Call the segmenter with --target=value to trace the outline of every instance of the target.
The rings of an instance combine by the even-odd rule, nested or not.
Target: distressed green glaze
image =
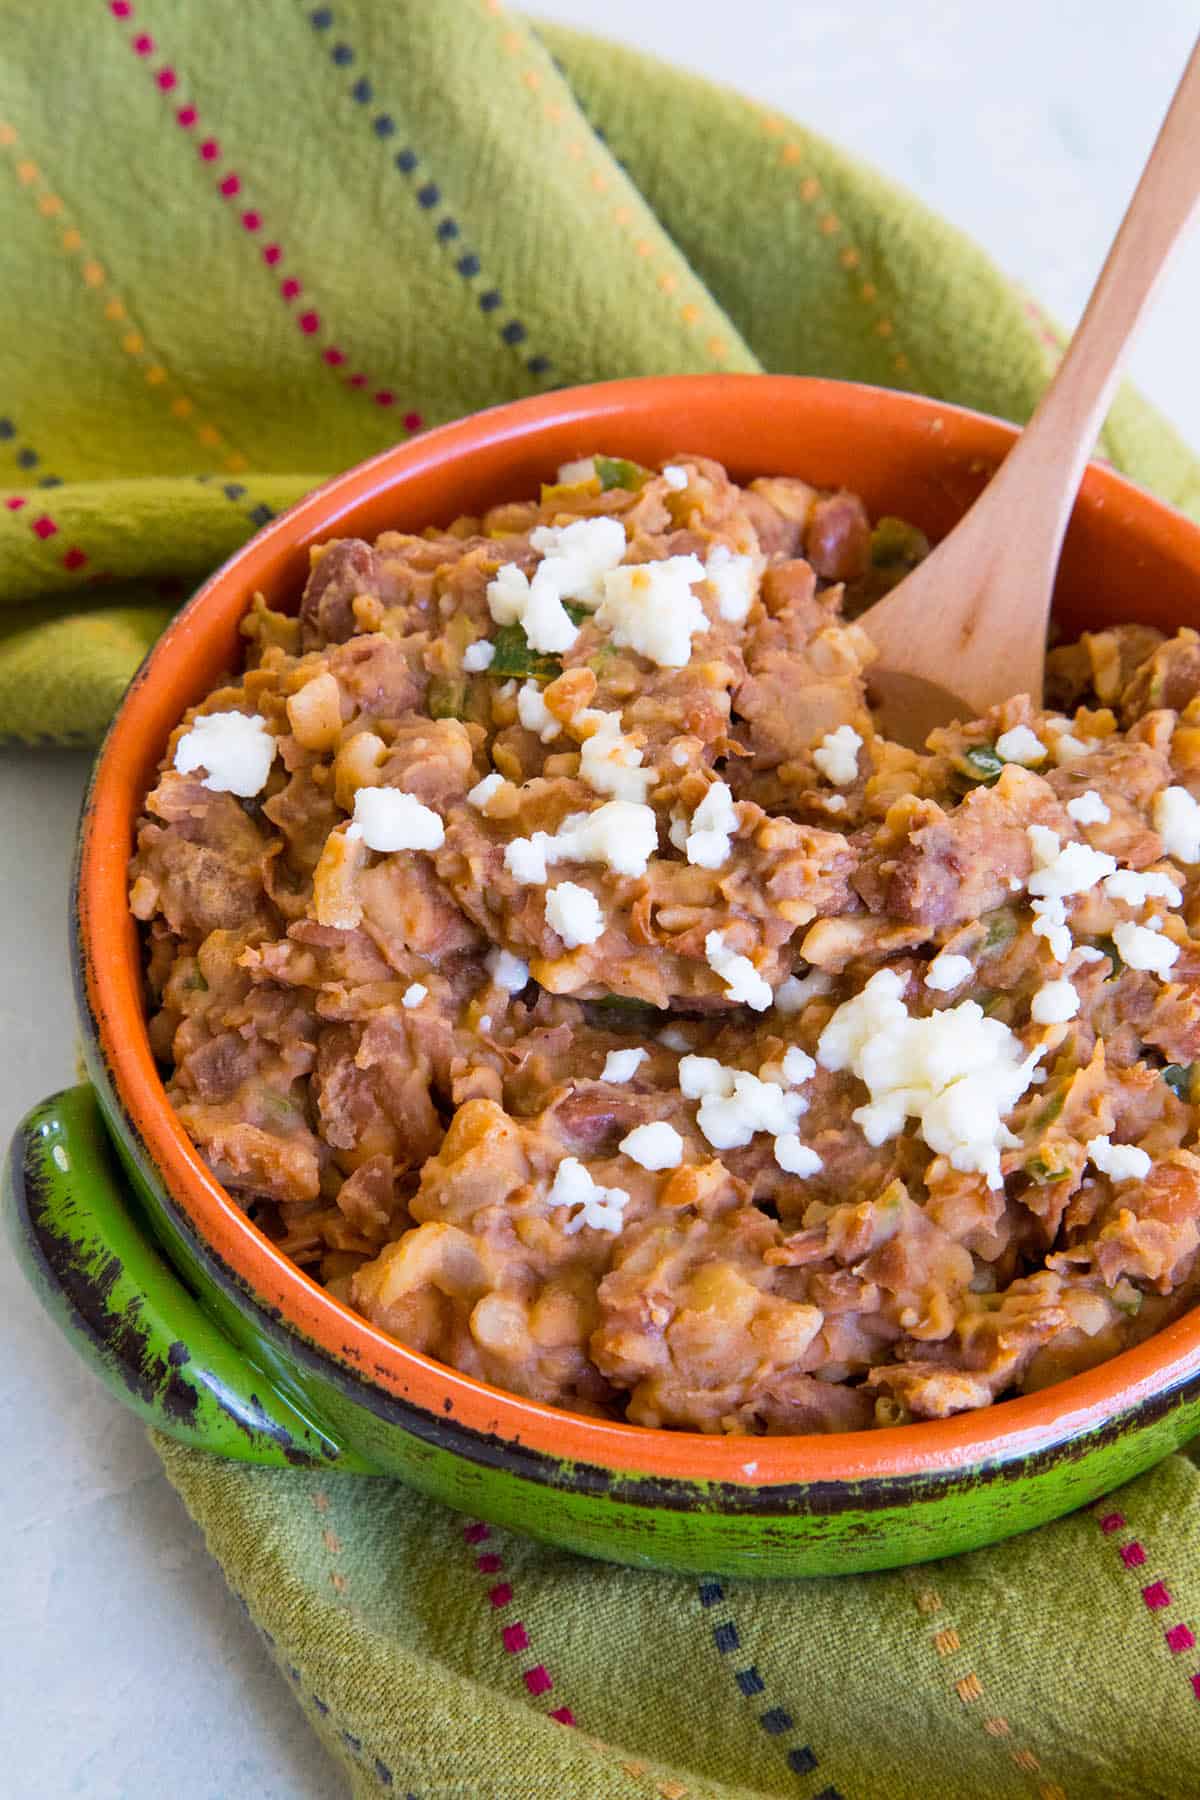
[[[1200,1429],[1200,1376],[1050,1450],[961,1472],[762,1488],[647,1478],[636,1473],[563,1462],[413,1407],[321,1352],[265,1311],[188,1231],[147,1167],[111,1093],[103,1096],[121,1153],[141,1200],[134,1199],[111,1150],[94,1091],[83,1087],[46,1102],[27,1117],[14,1142],[8,1181],[10,1232],[42,1300],[113,1389],[149,1421],[181,1440],[250,1461],[391,1474],[463,1511],[596,1557],[685,1571],[776,1576],[849,1572],[917,1562],[973,1548],[1033,1527],[1089,1501],[1142,1471]]]
[[[231,1457],[274,1466],[367,1467],[357,1455],[340,1450],[329,1434],[285,1400],[251,1359],[235,1350],[157,1252],[129,1202],[92,1088],[84,1085],[46,1101],[27,1116],[13,1142],[6,1181],[7,1219],[11,1241],[43,1304],[111,1390],[142,1417],[182,1441]]]

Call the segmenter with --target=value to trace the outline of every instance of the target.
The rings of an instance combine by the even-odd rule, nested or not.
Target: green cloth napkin
[[[31,741],[94,741],[170,609],[216,562],[320,477],[426,426],[496,401],[586,379],[686,369],[800,371],[911,387],[1021,420],[1029,413],[1055,353],[1055,332],[970,244],[884,181],[791,122],[625,50],[506,15],[494,0],[254,0],[181,8],[160,0],[0,0],[0,179],[5,275],[0,296],[0,735]],[[1056,1800],[1200,1794],[1200,1474],[1176,1457],[1102,1506],[995,1549],[915,1571],[774,1586],[616,1571],[465,1521],[389,1482],[255,1471],[159,1441],[165,1465],[314,1724],[361,1794],[683,1800],[786,1794],[800,1800],[946,1800],[966,1794]],[[1105,429],[1105,454],[1177,504],[1200,512],[1200,472],[1166,424],[1125,393]]]

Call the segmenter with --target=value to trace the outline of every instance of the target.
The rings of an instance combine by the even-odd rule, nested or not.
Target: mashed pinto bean
[[[870,642],[852,620],[927,548],[914,530],[789,477],[734,484],[717,463],[681,454],[657,472],[604,456],[572,466],[541,495],[437,531],[323,545],[294,618],[255,604],[244,624],[245,668],[181,722],[146,801],[131,870],[131,905],[145,932],[152,1038],[174,1107],[212,1169],[285,1253],[387,1333],[459,1369],[538,1400],[653,1426],[747,1433],[829,1432],[945,1415],[1049,1384],[1139,1341],[1193,1303],[1200,1243],[1200,1083],[1200,637],[1129,626],[1092,634],[1051,653],[1046,711],[1021,696],[911,752],[878,735],[868,700]]]

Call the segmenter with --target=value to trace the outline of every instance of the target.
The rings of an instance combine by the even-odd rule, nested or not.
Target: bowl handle
[[[187,1290],[136,1218],[92,1088],[85,1084],[53,1096],[34,1108],[18,1126],[11,1147],[4,1186],[8,1232],[19,1260],[47,1311],[110,1389],[149,1424],[183,1442],[232,1458],[274,1467],[316,1467],[370,1474],[369,1466],[302,1414],[218,1327]]]

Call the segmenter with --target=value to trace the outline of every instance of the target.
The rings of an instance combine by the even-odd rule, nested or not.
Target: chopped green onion
[[[1011,941],[1018,931],[1018,923],[1012,910],[1007,907],[999,907],[986,916],[986,934],[984,946],[985,951]]]
[[[1189,1100],[1194,1065],[1168,1064],[1163,1071],[1163,1079],[1176,1095],[1185,1102]]]
[[[199,967],[194,967],[189,973],[183,985],[187,990],[205,992],[209,991],[209,984]]]
[[[650,477],[651,471],[630,460],[596,455],[593,460],[596,472],[600,480],[602,492],[615,488],[636,493]]]
[[[461,677],[433,676],[428,684],[426,704],[429,717],[434,720],[451,718],[460,719],[464,718],[467,693],[467,682]]]
[[[907,573],[929,554],[930,546],[927,537],[919,529],[903,520],[892,516],[880,517],[872,532],[871,541],[871,560],[876,569],[901,569]]]
[[[1112,1291],[1111,1297],[1115,1306],[1128,1316],[1136,1316],[1140,1311],[1144,1297],[1141,1291],[1135,1288],[1126,1278],[1121,1278]]]
[[[1066,1094],[1065,1089],[1056,1094],[1052,1095],[1037,1115],[1034,1121],[1035,1128],[1042,1129],[1055,1121],[1060,1116],[1064,1107]]]
[[[665,1023],[662,1011],[651,1003],[634,998],[616,995],[608,995],[601,998],[583,1002],[589,1023],[599,1029],[624,1032],[638,1031],[647,1034],[658,1030]]]
[[[1026,1172],[1036,1184],[1043,1185],[1055,1183],[1068,1179],[1072,1169],[1059,1167],[1048,1162],[1040,1153],[1027,1160],[1024,1166]]]
[[[1125,965],[1112,937],[1107,936],[1096,939],[1096,946],[1113,963],[1113,973],[1109,979],[1113,979],[1121,973]]]
[[[533,679],[548,682],[561,673],[562,665],[560,656],[532,651],[523,627],[516,623],[499,627],[493,638],[494,655],[486,673],[492,678],[501,681],[509,679]],[[565,602],[565,609],[575,625],[579,626],[588,615],[588,609],[573,602]]]
[[[993,744],[980,744],[968,748],[962,756],[969,772],[975,780],[989,786],[998,779],[1004,766],[1002,758],[998,755]]]

